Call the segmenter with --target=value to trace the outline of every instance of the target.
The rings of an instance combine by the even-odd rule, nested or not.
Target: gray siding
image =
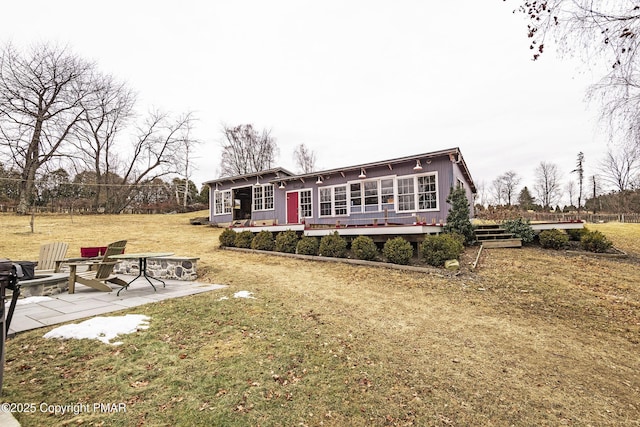
[[[411,224],[416,222],[441,224],[445,222],[450,206],[446,201],[451,189],[460,180],[466,189],[473,216],[473,203],[472,184],[467,181],[459,164],[452,162],[448,154],[431,158],[427,164],[426,158],[421,160],[422,170],[415,171],[416,161],[410,160],[387,164],[381,162],[365,170],[367,178],[359,179],[360,169],[348,169],[320,172],[313,176],[285,177],[285,189],[279,189],[280,182],[275,174],[260,175],[260,183],[265,184],[269,182],[274,185],[274,209],[250,212],[250,222],[270,221],[281,226],[287,224],[287,193],[311,190],[312,206],[312,216],[304,221],[309,224],[335,225],[338,221],[342,225],[361,225],[374,223],[383,224],[387,221],[393,224]],[[399,212],[398,179],[428,175],[435,176],[437,187],[437,205],[435,209],[405,211]],[[374,206],[358,206],[352,203],[350,188],[352,184],[370,181],[379,181],[383,179],[392,179],[394,183],[393,203]],[[321,216],[320,196],[319,189],[347,185],[347,215]],[[253,179],[245,177],[234,182],[230,180],[218,180],[218,191],[242,188],[251,192],[256,181],[254,175]],[[228,223],[232,221],[232,214],[214,215],[214,199],[215,185],[210,184],[210,221],[217,223]],[[318,176],[322,177],[322,184],[315,184]],[[378,197],[382,198],[378,187]]]

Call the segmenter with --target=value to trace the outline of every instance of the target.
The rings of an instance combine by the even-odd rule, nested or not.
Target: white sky
[[[138,110],[145,111],[153,107],[179,113],[194,111],[199,118],[196,136],[203,141],[194,160],[198,169],[191,178],[198,184],[218,176],[221,126],[253,123],[258,129],[270,128],[281,150],[276,164],[296,172],[293,149],[302,142],[315,152],[317,169],[328,169],[456,147],[460,147],[476,183],[489,183],[510,168],[523,177],[522,185],[533,187],[533,171],[540,161],[554,161],[568,181],[579,151],[584,151],[588,177],[606,150],[607,139],[596,130],[597,104],[589,108],[584,101],[586,87],[596,79],[578,68],[579,62],[561,61],[552,51],[533,63],[522,17],[513,14],[514,1],[488,0],[426,1],[332,0],[317,2],[298,0],[125,1],[93,2],[69,0],[48,1],[38,0],[3,4],[0,42],[11,41],[22,48],[33,42],[50,41],[68,45],[78,55],[97,62],[99,69],[126,81],[139,95]]]

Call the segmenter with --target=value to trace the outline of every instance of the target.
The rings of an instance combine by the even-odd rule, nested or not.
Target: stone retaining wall
[[[161,258],[151,258],[147,260],[147,274],[151,277],[162,279],[172,279],[190,281],[197,279],[197,262],[200,258],[188,257],[165,257]],[[139,263],[138,259],[127,259],[119,262],[114,268],[114,273],[118,274],[137,275],[139,272]]]

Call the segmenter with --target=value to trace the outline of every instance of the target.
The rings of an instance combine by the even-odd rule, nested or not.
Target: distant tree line
[[[72,176],[64,169],[56,169],[34,182],[34,193],[30,209],[48,212],[67,212],[108,213],[112,212],[159,213],[188,211],[208,208],[208,187],[204,186],[200,192],[194,183],[180,178],[165,180],[158,178],[140,182],[133,191],[129,185],[121,185],[122,178],[116,175],[109,175],[101,183],[97,182],[95,172],[85,171]],[[20,192],[19,185],[21,177],[17,171],[6,169],[0,164],[0,211],[15,211],[18,205]],[[126,199],[126,203],[120,202]]]
[[[478,216],[502,215],[497,211],[524,211],[565,213],[574,212],[579,213],[583,211],[620,214],[629,213],[640,213],[640,151],[636,144],[626,144],[616,147],[610,147],[602,160],[587,174],[585,155],[578,152],[576,163],[563,182],[563,177],[559,167],[554,162],[541,161],[534,171],[534,181],[532,186],[520,186],[522,179],[518,173],[512,170],[499,175],[488,186],[484,183],[478,183],[478,193],[475,203]]]

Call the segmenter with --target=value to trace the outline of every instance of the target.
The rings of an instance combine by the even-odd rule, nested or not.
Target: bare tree
[[[491,189],[491,193],[494,204],[498,206],[503,204],[504,190],[504,184],[502,180],[498,177],[492,181]]]
[[[105,211],[109,213],[120,213],[126,209],[133,200],[134,196],[140,193],[141,187],[153,185],[163,176],[180,173],[180,167],[175,160],[177,154],[183,146],[184,134],[185,129],[189,128],[194,119],[191,112],[173,119],[169,114],[155,111],[148,114],[144,122],[137,126],[137,135],[131,145],[131,153],[128,158],[121,161],[116,181],[107,185],[112,186],[111,197],[105,202],[106,206]],[[112,178],[115,174],[109,174]]]
[[[315,152],[306,147],[307,146],[303,143],[296,147],[294,153],[294,157],[296,164],[298,168],[301,173],[310,173],[315,171],[315,163],[316,159]]]
[[[559,199],[561,186],[560,181],[560,174],[556,164],[542,161],[535,170],[535,183],[534,187],[539,200],[542,202],[544,208],[550,208],[557,203]]]
[[[610,146],[604,158],[600,163],[599,168],[602,180],[613,186],[616,191],[624,192],[632,187],[633,183],[637,180],[640,173],[640,147],[634,144],[626,143],[620,146],[615,152]]]
[[[544,0],[518,0],[518,10],[526,16],[528,23],[527,28],[534,59],[538,59],[544,51],[547,42],[555,41],[559,51],[564,55],[582,57],[588,66],[604,62],[605,66],[597,69],[607,70],[589,92],[589,96],[600,101],[602,105],[602,118],[609,127],[612,137],[618,133],[622,138],[637,144],[640,139],[640,74],[638,70],[639,58],[636,54],[640,51],[640,9],[637,0]]]
[[[509,206],[510,206],[515,195],[516,189],[521,180],[515,171],[508,171],[498,177],[493,182],[494,195],[497,199],[499,205],[503,200]]]
[[[481,181],[476,184],[477,194],[477,201],[476,203],[484,207],[487,207],[489,203],[487,191],[487,186],[485,181]]]
[[[83,103],[95,89],[93,82],[93,65],[73,55],[65,49],[45,44],[34,46],[28,54],[22,55],[12,45],[7,44],[0,54],[0,143],[19,169],[21,180],[19,184],[20,195],[16,213],[25,214],[34,195],[36,175],[41,166],[60,154],[61,147],[75,131],[85,109]]]
[[[255,130],[251,124],[237,126],[232,128],[225,126],[223,132],[226,140],[222,143],[221,172],[221,176],[231,176],[242,175],[254,172],[270,169],[278,153],[278,149],[275,139],[270,135],[270,131],[264,129],[261,134]]]
[[[571,206],[575,206],[574,203],[574,198],[576,189],[575,186],[576,186],[575,181],[570,180],[566,185],[566,191],[568,195],[569,199],[569,205]]]
[[[96,184],[94,195],[94,206],[98,207],[102,203],[111,199],[110,195],[112,188],[109,181],[111,173],[118,173],[117,168],[116,146],[117,138],[122,130],[128,125],[133,116],[133,109],[135,102],[135,94],[122,83],[118,82],[111,76],[96,76],[97,88],[87,102],[83,102],[84,111],[78,132],[72,142],[74,153],[69,157],[79,159],[91,170],[95,173]]]
[[[181,146],[175,157],[179,172],[179,175],[184,178],[180,181],[184,182],[184,186],[177,186],[179,192],[181,192],[183,209],[187,206],[189,199],[193,199],[197,193],[197,189],[195,193],[191,187],[192,183],[190,179],[193,172],[191,161],[194,147],[200,143],[200,141],[192,137],[193,128],[195,119],[190,119],[180,131]]]

